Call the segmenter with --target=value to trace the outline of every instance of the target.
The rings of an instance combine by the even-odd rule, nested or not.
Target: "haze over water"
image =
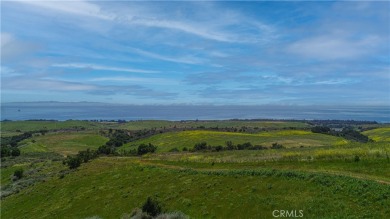
[[[29,120],[33,119],[62,120],[119,120],[147,120],[151,119],[156,120],[211,120],[234,119],[295,119],[299,120],[304,119],[320,119],[359,120],[383,122],[390,122],[390,111],[388,106],[367,106],[363,107],[349,106],[340,106],[336,107],[324,106],[282,106],[278,105],[250,106],[236,106],[232,105],[226,106],[200,105],[130,105],[95,103],[82,103],[40,102],[33,102],[29,103],[6,103],[1,105],[1,120]]]

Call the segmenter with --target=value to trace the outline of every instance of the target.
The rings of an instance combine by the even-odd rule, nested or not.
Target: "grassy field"
[[[390,209],[386,208],[390,203],[390,199],[386,198],[390,193],[389,186],[381,184],[349,177],[325,175],[316,173],[308,174],[297,171],[280,171],[268,169],[259,169],[251,171],[226,169],[226,170],[186,168],[167,168],[143,163],[133,158],[100,158],[84,165],[77,171],[67,175],[63,178],[53,178],[45,183],[41,183],[26,189],[15,195],[8,197],[2,204],[2,218],[84,218],[97,215],[103,218],[119,218],[122,214],[131,212],[133,208],[141,206],[148,196],[156,196],[163,204],[166,210],[170,211],[179,210],[195,218],[271,218],[273,209],[296,209],[303,210],[305,218],[346,218],[365,217],[384,218],[390,214]]]
[[[269,126],[280,130],[261,131],[257,133],[227,132],[204,130],[178,131],[159,134],[124,145],[121,149],[134,148],[142,143],[152,143],[158,146],[157,153],[128,157],[101,157],[82,164],[78,169],[70,170],[62,162],[64,155],[71,155],[88,148],[95,149],[109,140],[99,134],[99,130],[117,127],[127,127],[132,130],[160,125],[160,127],[179,126],[183,128],[192,123],[197,127],[199,122],[139,121],[121,124],[115,123],[97,123],[83,131],[65,130],[38,135],[18,143],[22,152],[21,156],[3,158],[1,164],[1,218],[86,218],[96,216],[106,219],[119,218],[125,213],[130,213],[133,209],[141,206],[149,196],[156,197],[167,211],[180,211],[194,218],[272,218],[272,210],[303,210],[303,218],[390,218],[390,145],[388,139],[388,128],[383,127],[363,132],[376,142],[362,143],[352,142],[338,137],[301,130],[283,129],[290,126],[299,126],[301,123],[270,122]],[[227,140],[237,144],[248,142],[269,146],[276,141],[287,148],[260,150],[243,150],[212,152],[167,152],[173,148],[192,148],[194,144],[204,141],[213,146],[224,145]],[[229,121],[220,122],[210,121],[198,126],[220,127],[233,125]],[[12,174],[21,167],[24,171],[23,179],[12,181]],[[268,123],[262,121],[252,125],[258,127]],[[42,129],[35,125],[24,130]],[[16,132],[8,126],[6,130]],[[241,121],[234,125],[241,126]]]
[[[184,121],[165,121],[155,120],[133,121],[124,123],[110,122],[102,122],[80,121],[73,120],[69,121],[4,121],[0,122],[1,132],[2,137],[19,134],[22,132],[38,130],[53,130],[66,129],[83,128],[87,130],[108,129],[110,128],[117,129],[138,130],[156,128],[174,128],[172,127],[181,128],[194,128],[202,126],[206,128],[215,127],[223,128],[228,127],[240,128],[244,126],[254,128],[287,128],[291,127],[296,128],[306,128],[310,126],[306,123],[300,122],[266,121]]]
[[[58,153],[62,155],[77,154],[79,151],[88,149],[96,149],[100,146],[105,144],[109,140],[104,137],[93,132],[60,132],[58,133],[51,133],[44,135],[36,136],[32,138],[24,140],[20,144],[20,148],[22,153],[36,152],[53,152]]]
[[[368,136],[370,138],[375,141],[383,141],[390,142],[390,127],[386,127],[382,128],[378,128],[363,132],[363,134]]]
[[[325,146],[344,145],[349,142],[345,139],[328,135],[313,133],[309,131],[295,130],[286,130],[262,132],[256,134],[229,132],[195,130],[197,131],[192,131],[172,132],[155,135],[154,136],[129,143],[122,147],[125,149],[130,148],[135,148],[142,143],[151,143],[158,146],[157,151],[160,152],[165,152],[170,150],[173,148],[177,148],[181,151],[185,146],[189,149],[194,147],[195,143],[206,142],[210,145],[215,146],[220,145],[225,146],[225,141],[231,141],[235,144],[241,144],[246,142],[250,142],[254,145],[270,146],[276,142],[281,144],[286,147],[310,147]]]

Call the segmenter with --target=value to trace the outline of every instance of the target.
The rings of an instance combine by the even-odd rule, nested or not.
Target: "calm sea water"
[[[36,102],[32,103],[5,103],[1,105],[1,120],[28,120],[32,119],[75,120],[116,120],[120,119],[125,120],[146,120],[150,119],[161,120],[193,120],[197,119],[202,120],[241,119],[326,119],[361,120],[383,122],[390,122],[390,110],[389,106],[365,107],[346,107],[312,106],[216,106],[172,105],[164,106],[144,105],[140,106],[136,105],[105,104],[101,103],[70,103],[48,102]]]

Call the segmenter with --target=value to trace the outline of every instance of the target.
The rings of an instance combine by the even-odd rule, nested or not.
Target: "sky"
[[[152,1],[148,2],[128,1],[1,1],[1,102],[57,101],[68,102],[82,101],[133,104],[258,105],[390,105],[390,1],[326,2],[273,2],[269,1],[241,2],[207,1],[168,2]]]

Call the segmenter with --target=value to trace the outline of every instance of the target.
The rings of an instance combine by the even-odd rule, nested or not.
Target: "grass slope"
[[[363,132],[363,134],[368,136],[370,138],[375,141],[383,141],[390,142],[390,127],[386,127],[382,128],[378,128]]]
[[[96,149],[100,146],[105,144],[109,140],[101,135],[89,132],[61,132],[59,133],[51,133],[44,135],[36,136],[32,138],[24,140],[20,144],[20,148],[22,153],[38,152],[53,152],[58,153],[62,155],[77,154],[79,151],[89,149]]]
[[[124,123],[108,122],[97,122],[73,120],[67,121],[4,121],[0,122],[1,132],[1,136],[10,136],[19,134],[22,132],[37,130],[49,130],[68,129],[78,127],[78,128],[82,127],[88,130],[105,129],[111,128],[116,129],[121,129],[136,130],[156,128],[191,128],[191,127],[195,128],[201,126],[207,128],[214,127],[218,127],[222,128],[227,127],[231,127],[240,128],[244,126],[254,128],[287,128],[291,127],[298,128],[306,128],[310,126],[306,123],[300,122],[268,121],[174,121],[152,120],[132,121]]]
[[[211,145],[215,146],[220,145],[225,146],[225,141],[231,141],[235,144],[241,144],[246,142],[250,142],[254,145],[258,145],[271,146],[272,143],[277,142],[282,144],[286,147],[328,146],[333,145],[343,145],[348,143],[345,139],[328,135],[313,133],[309,131],[295,130],[288,130],[261,132],[256,134],[229,132],[224,132],[200,130],[194,131],[170,132],[152,136],[148,138],[129,143],[123,147],[124,149],[137,147],[140,143],[151,143],[158,146],[157,152],[166,152],[173,148],[177,148],[180,150],[185,147],[192,148],[197,143],[204,141]]]
[[[133,208],[141,206],[148,196],[157,196],[168,211],[179,210],[194,218],[272,218],[272,211],[276,209],[295,210],[303,210],[305,218],[354,218],[361,217],[384,218],[390,216],[390,199],[386,198],[390,196],[390,187],[373,182],[344,177],[286,171],[279,171],[268,169],[260,169],[255,171],[241,170],[206,170],[171,168],[167,168],[141,163],[135,158],[100,158],[91,162],[82,165],[78,171],[71,173],[62,178],[55,178],[28,188],[15,195],[8,197],[2,201],[2,218],[84,218],[97,215],[103,218],[118,218],[124,213],[129,213]]]

